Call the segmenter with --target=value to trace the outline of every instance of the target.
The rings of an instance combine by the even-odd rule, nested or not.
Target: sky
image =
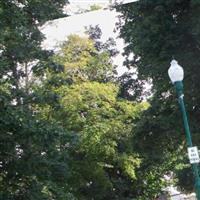
[[[68,35],[73,34],[75,34],[84,35],[85,27],[92,25],[92,26],[99,25],[102,31],[102,40],[104,41],[110,37],[112,37],[116,38],[118,35],[118,33],[114,33],[115,24],[117,21],[117,15],[118,15],[115,11],[105,10],[96,10],[98,11],[94,11],[81,14],[73,15],[69,17],[62,18],[54,20],[46,24],[42,29],[42,31],[45,35],[47,39],[44,41],[43,46],[48,49],[51,49],[57,47],[62,41],[66,40]],[[122,38],[121,41],[123,41]]]
[[[115,28],[115,25],[118,20],[117,16],[120,14],[114,10],[104,9],[107,8],[109,4],[109,0],[71,0],[69,5],[65,9],[70,12],[71,16],[59,19],[54,20],[44,25],[41,29],[46,36],[46,40],[42,44],[45,49],[54,50],[58,49],[60,44],[67,39],[67,35],[74,34],[84,35],[85,27],[92,25],[92,26],[99,25],[102,31],[102,41],[106,41],[110,37],[114,38],[116,42],[116,48],[121,52],[118,56],[114,58],[114,63],[118,66],[117,70],[119,76],[124,73],[127,69],[123,64],[124,57],[121,54],[125,45],[124,44],[123,39],[118,38],[120,32],[114,32]],[[103,9],[84,13],[80,14],[75,14],[78,10],[82,9],[86,9],[90,7],[90,5],[95,5],[93,4],[98,4],[102,6]],[[129,2],[134,0],[123,0]]]

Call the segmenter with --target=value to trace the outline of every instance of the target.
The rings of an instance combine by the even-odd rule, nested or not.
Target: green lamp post
[[[182,81],[184,77],[184,73],[183,69],[178,63],[176,60],[172,60],[171,63],[171,65],[168,71],[168,74],[177,91],[180,108],[182,113],[184,126],[185,130],[187,144],[188,150],[188,154],[192,167],[194,174],[195,180],[195,184],[196,194],[197,200],[200,200],[200,179],[199,174],[198,163],[200,162],[199,158],[198,151],[197,147],[194,147],[192,143],[192,139],[190,130],[189,126],[183,97],[184,97],[183,90],[183,85]]]

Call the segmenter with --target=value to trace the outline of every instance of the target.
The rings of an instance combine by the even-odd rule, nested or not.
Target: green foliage
[[[52,119],[59,123],[70,134],[69,139],[66,145],[69,157],[69,166],[70,176],[67,180],[72,193],[79,199],[121,199],[128,199],[134,197],[136,192],[133,187],[133,181],[137,180],[136,171],[142,161],[132,149],[132,130],[134,121],[139,119],[141,111],[147,108],[146,104],[137,104],[118,98],[119,88],[112,81],[113,71],[113,67],[110,56],[115,54],[112,48],[114,43],[110,40],[105,44],[101,43],[99,40],[101,33],[98,27],[88,29],[89,38],[82,38],[76,35],[71,35],[68,39],[62,46],[60,53],[52,59],[64,66],[64,70],[60,72],[48,71],[47,78],[44,82],[44,88],[38,92],[43,95],[49,93],[43,89],[51,91],[52,95],[56,97],[57,101],[57,106],[49,106],[45,105],[38,108],[44,119]]]
[[[113,66],[111,57],[118,53],[113,49],[114,41],[110,38],[105,44],[99,41],[100,32],[96,32],[97,27],[90,31],[89,37],[81,38],[75,35],[69,37],[67,41],[62,45],[61,53],[52,57],[52,53],[41,49],[41,43],[44,38],[39,28],[47,21],[63,16],[62,9],[67,2],[66,0],[47,1],[39,0],[24,0],[6,1],[0,0],[0,78],[0,190],[0,199],[17,200],[73,200],[78,199],[85,200],[94,199],[98,200],[108,199],[125,200],[135,197],[137,192],[133,187],[133,182],[138,181],[137,170],[141,163],[141,158],[132,150],[133,123],[140,118],[140,114],[147,106],[143,104],[137,104],[118,98],[119,88],[114,84],[115,66]]]
[[[138,89],[142,88],[142,82],[152,80],[152,89],[153,95],[150,101],[151,106],[145,111],[143,116],[137,127],[137,131],[135,140],[137,144],[135,148],[139,151],[141,156],[145,158],[145,162],[150,163],[156,170],[160,164],[160,170],[153,171],[154,175],[161,177],[170,171],[179,174],[179,170],[175,170],[177,165],[185,162],[186,147],[181,118],[175,99],[175,91],[170,90],[171,86],[167,73],[170,61],[173,57],[178,60],[180,64],[184,67],[185,75],[185,96],[193,134],[194,144],[199,144],[200,138],[198,135],[200,127],[198,121],[200,116],[199,109],[199,78],[200,72],[198,67],[200,62],[199,57],[200,20],[199,16],[200,10],[200,5],[198,1],[176,0],[141,0],[135,3],[119,6],[118,9],[122,14],[121,18],[125,21],[124,25],[119,25],[121,35],[127,44],[124,54],[128,57],[125,63],[129,68],[133,67],[137,68],[138,74],[138,79],[141,84],[135,85]],[[181,186],[184,186],[183,181],[180,180]],[[129,56],[134,53],[133,58]],[[125,85],[125,89],[130,87]],[[158,181],[157,186],[161,183]],[[189,189],[187,186],[185,189]]]
[[[68,40],[62,44],[62,54],[60,60],[61,58],[61,63],[63,63],[66,71],[74,68],[80,68],[78,69],[84,68],[87,66],[90,61],[91,57],[92,59],[92,54],[96,53],[95,50],[93,43],[93,41],[89,40],[87,37],[83,38],[77,35],[70,35],[69,37],[68,35]]]
[[[102,46],[100,49],[95,46],[95,41],[86,37],[81,37],[77,35],[69,35],[67,41],[62,44],[61,49],[61,53],[55,56],[54,60],[60,64],[64,66],[64,74],[70,77],[72,82],[81,82],[85,80],[88,80],[102,82],[106,82],[112,80],[114,76],[114,66],[112,65],[112,61],[109,49],[104,50]]]
[[[1,143],[1,174],[0,172],[1,180],[1,191],[0,195],[2,199],[50,199],[54,197],[62,199],[61,196],[65,193],[63,189],[67,190],[67,186],[62,180],[68,176],[68,167],[65,160],[66,154],[58,149],[58,146],[62,146],[63,138],[65,134],[64,129],[55,122],[45,121],[35,115],[28,109],[11,105],[7,103],[3,106],[1,106],[0,129],[1,133],[0,137]],[[59,194],[50,189],[55,187],[59,187],[63,188]],[[51,191],[47,195],[44,191],[45,188]]]
[[[39,96],[35,89],[39,82],[38,71],[43,75],[45,66],[41,63],[46,63],[50,53],[41,49],[41,43],[44,37],[39,30],[39,26],[43,25],[47,21],[63,16],[62,9],[67,2],[66,0],[51,1],[33,0],[29,1],[21,0],[20,1],[0,0],[0,64],[0,121],[0,199],[19,200],[29,200],[55,199],[64,200],[73,198],[69,191],[69,188],[65,180],[68,175],[67,153],[59,149],[66,140],[67,134],[61,125],[59,125],[56,121],[43,119],[40,114],[33,108],[40,107],[43,103],[43,96]],[[51,98],[47,98],[45,103],[49,104]]]
[[[118,89],[117,87],[110,83],[84,82],[86,83],[77,84],[69,86],[64,86],[57,89],[56,93],[60,95],[61,99],[60,103],[61,107],[58,111],[53,113],[54,117],[60,120],[67,130],[72,133],[73,137],[77,138],[78,142],[71,147],[71,155],[73,155],[71,162],[71,171],[72,175],[70,183],[78,199],[88,199],[92,198],[97,199],[120,199],[125,197],[125,191],[129,191],[129,196],[135,195],[130,191],[132,190],[131,181],[136,179],[135,170],[139,167],[140,161],[139,157],[132,151],[131,133],[133,121],[139,117],[140,113],[146,106],[142,104],[137,105],[123,100],[117,99]],[[118,180],[122,180],[127,187],[121,194],[117,194],[120,192]]]
[[[90,6],[90,11],[93,11],[98,10],[102,8],[101,6],[97,4],[94,4]]]

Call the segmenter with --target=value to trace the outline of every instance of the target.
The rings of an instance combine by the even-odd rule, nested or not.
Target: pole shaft
[[[187,145],[188,147],[192,147],[193,146],[192,141],[191,134],[188,121],[187,115],[186,111],[183,97],[183,93],[179,91],[179,103],[183,118],[183,121],[185,130]],[[195,180],[195,184],[196,194],[197,200],[200,200],[200,180],[199,173],[198,164],[194,163],[193,165],[192,163],[192,167],[194,174]]]
[[[190,130],[187,116],[185,107],[184,103],[183,94],[179,96],[179,103],[182,114],[185,131],[187,144],[188,147],[192,147],[193,146],[192,141],[191,134]]]

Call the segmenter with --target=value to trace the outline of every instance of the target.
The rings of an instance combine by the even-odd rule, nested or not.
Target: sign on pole
[[[188,156],[191,164],[198,163],[200,162],[199,153],[198,154],[198,149],[195,145],[195,147],[188,147]]]

